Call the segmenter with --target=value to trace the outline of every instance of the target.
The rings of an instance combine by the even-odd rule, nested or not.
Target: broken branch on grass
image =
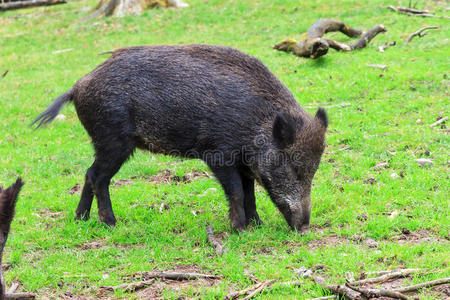
[[[1,76],[3,78],[8,74],[9,70],[7,70],[3,72]]]
[[[360,293],[369,299],[372,298],[387,297],[397,299],[407,300],[410,299],[406,296],[398,292],[396,292],[392,290],[388,290],[380,289],[381,290],[375,289],[371,289],[367,288],[367,289],[354,286],[347,284],[348,287]]]
[[[212,226],[208,225],[207,227],[206,225],[206,230],[209,243],[212,245],[217,255],[221,255],[225,253],[222,243],[219,238],[217,238],[214,234],[214,229]]]
[[[19,293],[5,294],[5,300],[31,300],[36,298],[36,294],[26,292],[28,293]]]
[[[123,290],[127,292],[132,292],[146,287],[153,284],[155,280],[156,279],[152,279],[148,280],[122,284],[115,286],[104,286],[100,288],[102,289],[111,291],[122,290]]]
[[[364,48],[377,34],[386,32],[386,28],[382,25],[378,25],[370,29],[364,33],[360,30],[354,29],[340,21],[328,19],[318,19],[308,30],[306,39],[299,41],[291,39],[287,39],[275,44],[274,49],[281,51],[290,52],[298,56],[314,59],[325,55],[330,47],[336,50],[349,51]],[[336,32],[339,31],[350,37],[360,37],[360,40],[351,45],[324,38],[323,35],[329,32]]]
[[[431,124],[430,123],[430,127],[434,127],[440,124],[446,122],[444,121],[448,120],[448,117],[446,117],[439,119],[439,120]]]
[[[231,293],[226,296],[225,295],[225,299],[236,299],[241,296],[246,295],[248,295],[242,300],[246,300],[250,299],[260,292],[266,288],[268,288],[277,280],[271,279],[273,280],[267,280],[256,284],[246,288],[246,289],[236,292]]]
[[[345,297],[351,300],[361,300],[365,299],[361,296],[361,294],[348,287],[344,285],[328,285],[323,277],[319,276],[312,276],[310,278],[324,289],[328,290],[343,297]]]
[[[139,275],[147,280],[153,278],[167,279],[174,280],[186,280],[207,279],[215,279],[219,278],[219,277],[215,275],[196,273],[173,272],[159,272],[141,271],[143,272],[139,272],[135,273],[135,275]]]
[[[422,37],[428,34],[429,33],[428,30],[441,28],[438,26],[429,26],[427,27],[421,28],[421,29],[409,35],[408,39],[406,40],[406,44],[408,44],[415,36]]]
[[[349,282],[347,282],[353,286],[356,286],[371,283],[382,283],[394,278],[402,277],[406,277],[413,273],[415,273],[419,271],[424,271],[426,270],[418,269],[407,269],[403,270],[399,270],[395,272],[391,272],[372,278],[368,278],[356,281]]]
[[[431,281],[425,282],[418,284],[401,288],[397,288],[392,290],[393,291],[401,293],[404,293],[416,291],[422,288],[427,288],[439,285],[446,284],[450,283],[450,277],[446,278],[444,278]]]
[[[330,295],[332,296],[327,296],[315,298],[307,299],[308,300],[323,300],[334,299],[338,299],[338,296],[334,295]]]
[[[31,7],[43,6],[47,6],[67,3],[67,1],[65,0],[29,0],[27,1],[15,1],[11,2],[3,3],[0,4],[0,11],[12,10]]]
[[[388,8],[394,11],[399,13],[404,14],[411,16],[430,17],[435,17],[435,15],[429,13],[429,11],[425,10],[419,10],[414,8],[408,7],[404,7],[400,6],[394,7],[393,5],[389,5]]]
[[[388,48],[396,45],[396,41],[390,43],[386,43],[383,45],[378,47],[378,50],[381,52],[383,52]]]

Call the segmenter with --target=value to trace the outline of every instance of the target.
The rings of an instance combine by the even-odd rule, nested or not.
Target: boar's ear
[[[316,120],[320,121],[321,125],[326,129],[328,125],[328,118],[326,113],[324,109],[323,108],[319,108],[316,113],[315,118]]]
[[[274,121],[273,128],[273,136],[277,145],[281,148],[284,148],[288,146],[293,144],[295,137],[295,128],[296,126],[295,121],[289,114],[282,112],[278,113]]]

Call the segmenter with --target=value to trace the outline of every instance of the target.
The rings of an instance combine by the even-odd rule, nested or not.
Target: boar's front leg
[[[244,206],[246,221],[246,226],[248,226],[251,222],[255,222],[258,226],[263,224],[259,217],[258,213],[257,213],[255,200],[254,181],[256,180],[246,177],[245,175],[241,175],[242,177],[242,181],[244,192]]]
[[[229,203],[230,208],[229,213],[230,220],[232,228],[238,231],[243,231],[246,226],[246,221],[244,203],[244,191],[242,182],[242,178],[240,174],[237,169],[230,167],[223,167],[217,168],[211,167],[212,170],[221,184],[227,196]]]

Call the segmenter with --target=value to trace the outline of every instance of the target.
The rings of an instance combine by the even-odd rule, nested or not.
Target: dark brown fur
[[[22,180],[19,177],[16,182],[11,186],[4,190],[0,186],[0,282],[0,300],[3,300],[6,292],[2,269],[2,262],[3,250],[7,240],[10,229],[10,226],[14,216],[16,201],[17,203],[17,198],[23,184]]]
[[[293,229],[303,230],[308,227],[310,207],[309,197],[312,179],[319,164],[324,145],[327,117],[323,110],[319,109],[315,118],[311,118],[299,105],[289,90],[257,59],[231,48],[203,45],[186,45],[182,46],[149,46],[125,48],[115,51],[109,59],[78,81],[68,92],[57,98],[51,106],[35,120],[41,125],[51,122],[66,101],[73,101],[79,118],[92,139],[96,154],[95,162],[87,171],[85,184],[76,214],[77,218],[88,219],[93,196],[97,197],[100,219],[113,226],[116,222],[112,209],[108,189],[111,178],[137,147],[154,152],[205,160],[222,185],[230,203],[230,216],[232,227],[242,231],[252,220],[261,223],[255,208],[254,181],[258,180],[268,191],[272,199],[282,212]]]

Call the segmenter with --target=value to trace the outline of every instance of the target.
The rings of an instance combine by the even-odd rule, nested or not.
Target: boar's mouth
[[[309,221],[310,219],[309,212],[303,211],[301,203],[297,201],[293,202],[285,199],[284,201],[280,202],[276,202],[278,207],[291,229],[300,233],[305,233],[309,228]]]

